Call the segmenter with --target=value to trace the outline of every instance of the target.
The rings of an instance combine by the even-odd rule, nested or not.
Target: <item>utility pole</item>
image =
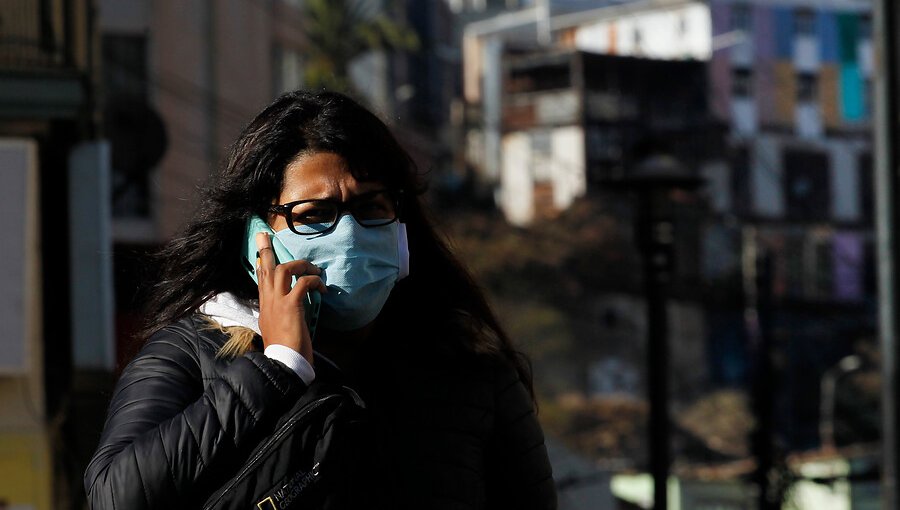
[[[900,408],[896,401],[898,394],[898,380],[897,376],[900,309],[897,300],[900,290],[898,278],[900,247],[896,230],[900,224],[896,205],[898,197],[898,163],[900,159],[900,147],[898,143],[898,129],[900,122],[900,107],[897,95],[900,91],[898,36],[900,9],[895,0],[876,0],[875,4],[874,31],[879,65],[875,77],[875,102],[876,169],[875,174],[877,249],[879,293],[879,323],[882,357],[882,450],[883,454],[882,479],[882,508],[889,509],[897,508],[900,503],[897,492],[900,485],[900,474],[898,470],[898,445],[896,433],[900,424]]]
[[[773,361],[775,346],[772,329],[772,259],[759,241],[757,229],[749,225],[743,230],[742,253],[745,305],[745,322],[747,333],[753,346],[752,402],[756,423],[751,439],[753,454],[756,461],[755,479],[758,489],[758,510],[780,510],[782,497],[781,487],[772,483],[779,457],[775,431],[775,397],[778,386],[777,371]]]
[[[667,486],[671,463],[668,388],[669,369],[668,323],[666,291],[671,280],[674,233],[672,219],[659,217],[659,195],[669,190],[663,189],[654,189],[639,195],[639,206],[637,230],[642,251],[644,287],[647,310],[647,359],[648,399],[650,404],[649,425],[650,468],[654,483],[654,510],[666,510],[668,502]]]
[[[693,190],[702,185],[703,180],[692,174],[675,158],[667,154],[650,154],[639,163],[624,180],[606,182],[609,189],[623,189],[631,192],[636,198],[636,212],[635,233],[642,256],[644,290],[647,310],[647,365],[648,397],[650,408],[648,424],[649,434],[649,463],[654,486],[654,510],[666,510],[668,506],[668,479],[671,467],[668,368],[669,359],[667,301],[667,292],[672,279],[675,237],[674,224],[674,205],[670,197],[673,190]]]

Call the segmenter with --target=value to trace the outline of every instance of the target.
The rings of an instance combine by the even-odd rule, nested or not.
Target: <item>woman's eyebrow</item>
[[[333,190],[324,190],[326,191],[314,192],[304,191],[289,195],[290,196],[279,203],[284,204],[302,201],[310,201],[317,200],[339,202],[343,202],[340,197],[340,192]],[[349,196],[348,200],[352,201],[357,197],[379,191],[388,189],[388,187],[382,183],[373,181],[369,182],[359,182],[356,187],[357,189]]]
[[[288,198],[280,203],[288,203],[300,201],[317,200],[335,200],[338,198],[338,194],[331,191],[322,191],[318,192],[302,192],[289,195]]]

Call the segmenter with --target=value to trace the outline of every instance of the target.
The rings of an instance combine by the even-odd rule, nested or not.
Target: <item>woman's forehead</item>
[[[345,200],[349,197],[384,187],[376,181],[358,180],[353,174],[346,159],[336,153],[326,152],[314,152],[299,155],[286,166],[282,191],[279,202],[284,203],[289,201],[316,198],[328,198]]]

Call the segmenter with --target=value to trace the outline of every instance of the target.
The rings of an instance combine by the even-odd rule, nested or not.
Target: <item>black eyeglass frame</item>
[[[385,188],[364,193],[354,197],[347,201],[341,201],[326,199],[306,199],[270,206],[267,211],[284,216],[290,230],[294,233],[301,236],[322,235],[329,233],[334,230],[344,212],[349,212],[356,222],[366,228],[373,228],[388,225],[402,219],[403,190],[394,190]],[[336,214],[333,222],[327,229],[317,232],[299,232],[295,227],[294,223],[289,216],[292,209],[297,205],[314,202],[331,204],[336,208]],[[381,223],[371,224],[364,224],[357,219],[352,210],[354,204],[381,193],[385,194],[393,201],[395,209],[394,217]]]

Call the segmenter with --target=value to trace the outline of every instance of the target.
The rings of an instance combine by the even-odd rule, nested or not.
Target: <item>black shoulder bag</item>
[[[364,403],[353,389],[343,386],[315,381],[290,409],[276,423],[272,433],[261,439],[252,450],[245,465],[205,502],[203,510],[248,509],[256,510],[325,509],[364,508],[364,499],[373,496],[364,489],[368,473],[365,466],[372,448],[369,423]]]

